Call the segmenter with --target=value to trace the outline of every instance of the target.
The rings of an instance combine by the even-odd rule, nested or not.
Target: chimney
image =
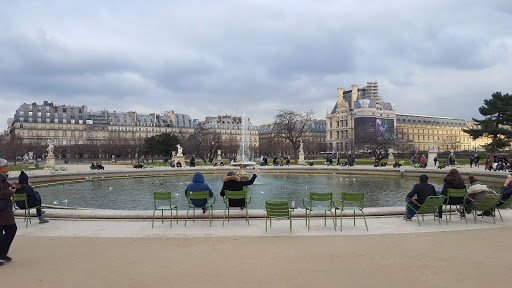
[[[357,101],[358,95],[358,86],[356,85],[352,85],[351,98],[351,108],[354,109],[354,102]]]

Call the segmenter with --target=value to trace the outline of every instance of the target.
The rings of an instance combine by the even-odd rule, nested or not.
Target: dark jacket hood
[[[204,177],[201,172],[195,172],[194,177],[193,175],[192,182],[195,183],[204,183]]]

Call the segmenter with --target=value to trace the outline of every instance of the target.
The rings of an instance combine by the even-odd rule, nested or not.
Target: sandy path
[[[377,235],[229,237],[181,238],[79,238],[24,236],[16,237],[10,252],[14,260],[0,268],[1,287],[265,287],[317,287],[321,285],[351,287],[510,287],[509,273],[512,269],[512,254],[509,243],[512,236],[512,228],[502,227],[490,229],[426,233]]]

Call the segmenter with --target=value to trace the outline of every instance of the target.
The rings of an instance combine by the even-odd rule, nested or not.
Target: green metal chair
[[[466,188],[458,189],[451,188],[447,188],[447,192],[446,199],[444,206],[445,210],[446,224],[448,224],[448,214],[450,218],[451,221],[451,209],[452,205],[453,205],[457,208],[458,207],[463,213],[465,216],[465,205],[464,205],[466,198],[467,193],[467,189]],[[462,198],[461,202],[457,204],[448,204],[449,203],[450,203],[450,198]],[[467,225],[467,217],[464,217],[466,222]],[[462,220],[462,216],[461,214],[461,218]]]
[[[172,217],[173,209],[177,210],[176,211],[176,221],[178,224],[178,209],[176,205],[172,206],[171,192],[154,192],[154,209],[153,214],[152,229],[154,226],[155,213],[157,210],[161,210],[162,216],[162,224],[164,223],[164,219],[163,216],[164,210],[170,210],[171,214],[170,222],[170,226],[172,229]]]
[[[312,211],[324,211],[324,221],[326,227],[326,211],[330,211],[333,222],[334,228],[336,231],[336,227],[335,218],[332,213],[333,203],[333,193],[324,193],[310,192],[310,196],[309,199],[303,197],[303,205],[305,206],[306,214],[306,226],[308,226],[308,232],[310,229],[310,220]],[[307,201],[310,204],[306,204]]]
[[[223,221],[223,227],[225,221],[226,215],[226,211],[227,209],[228,217],[228,224],[229,222],[230,214],[229,199],[245,199],[245,204],[243,208],[245,208],[246,216],[246,221],[249,226],[249,221],[247,205],[250,204],[251,200],[252,200],[250,195],[248,201],[247,198],[247,192],[246,190],[236,191],[225,190],[225,195],[223,198],[223,200],[225,204],[224,216]]]
[[[476,224],[477,212],[478,211],[484,212],[485,211],[490,211],[493,218],[494,224],[496,224],[495,217],[495,211],[496,205],[500,202],[502,195],[500,194],[487,194],[479,201],[475,203],[472,212],[475,224]]]
[[[427,197],[424,203],[417,209],[408,203],[406,205],[416,212],[416,216],[418,221],[419,226],[421,226],[418,215],[421,214],[422,216],[422,221],[424,221],[424,214],[428,214],[433,213],[434,215],[434,222],[436,219],[436,215],[439,223],[440,225],[440,219],[438,213],[438,208],[442,206],[446,197],[442,195],[437,195],[439,196],[431,196]]]
[[[195,210],[199,208],[202,209],[208,209],[208,214],[210,225],[211,227],[213,215],[213,205],[215,202],[215,196],[213,196],[213,201],[214,202],[210,203],[209,192],[208,190],[202,191],[193,191],[187,190],[188,207],[185,221],[185,225],[186,227],[189,211],[191,209],[193,209],[193,222],[195,222]],[[191,200],[206,200],[206,205],[198,207],[193,204]]]
[[[267,223],[270,218],[270,228],[272,228],[272,219],[289,219],[290,223],[290,233],[292,233],[292,218],[291,213],[295,210],[289,207],[288,201],[284,200],[268,200],[265,202],[265,206],[264,210],[267,212],[266,221],[266,233],[267,231]]]
[[[11,198],[13,202],[13,209],[16,210],[24,210],[24,220],[26,223],[26,228],[28,228],[28,224],[30,223],[31,225],[31,217],[30,210],[33,209],[41,208],[40,206],[36,206],[29,208],[28,209],[27,199],[27,195],[24,193],[20,194],[12,194]],[[23,209],[16,206],[15,201],[24,201],[27,208]],[[43,214],[41,214],[41,218],[44,222]]]
[[[503,203],[498,207],[496,207],[497,210],[500,216],[502,222],[503,222],[503,218],[502,218],[500,210],[503,209],[505,209],[512,208],[512,197],[511,197],[506,200],[501,202]]]
[[[368,230],[367,223],[365,217],[364,210],[363,212],[364,204],[364,193],[352,193],[342,192],[341,199],[333,199],[336,201],[333,203],[339,202],[342,204],[338,206],[339,205],[334,204],[335,210],[335,218],[336,220],[336,216],[337,210],[340,210],[340,233],[342,230],[342,212],[345,210],[353,211],[354,225],[355,227],[355,215],[356,211],[360,211],[362,213],[366,228],[367,232]],[[335,227],[337,225],[335,220]]]

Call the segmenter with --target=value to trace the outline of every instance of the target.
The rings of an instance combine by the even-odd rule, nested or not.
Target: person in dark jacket
[[[415,185],[411,191],[407,194],[407,198],[409,202],[406,210],[407,220],[410,220],[416,213],[409,205],[416,209],[416,210],[420,208],[420,204],[421,206],[429,196],[436,196],[437,194],[434,186],[428,183],[428,176],[424,174],[419,176],[420,183]],[[416,195],[416,199],[412,198]]]
[[[512,195],[512,173],[508,175],[506,180],[504,184],[500,189],[500,192],[499,192],[502,196],[501,200],[500,201],[496,206],[497,207],[501,207],[499,206],[503,205],[503,201],[505,201],[509,199]]]
[[[0,260],[7,262],[9,262],[12,260],[8,255],[9,249],[16,234],[17,228],[14,217],[12,206],[11,196],[14,194],[15,190],[7,180],[9,167],[8,162],[4,159],[0,159],[0,199],[6,207],[0,211]],[[4,266],[4,262],[0,262],[0,266]]]
[[[187,191],[209,191],[209,196],[210,198],[214,196],[211,187],[205,183],[204,182],[204,176],[199,172],[195,172],[192,179],[192,183],[188,185],[185,191],[185,192],[186,197],[188,195]],[[206,205],[208,200],[204,199],[191,199],[192,204],[197,207],[202,207]],[[203,208],[203,213],[206,213],[207,209],[208,208]]]
[[[39,207],[35,209],[39,220],[39,224],[48,223],[49,221],[43,218],[42,215],[45,212],[40,209],[41,202],[41,198],[40,194],[31,187],[29,183],[29,178],[27,174],[22,170],[18,179],[18,186],[16,190],[15,194],[21,194],[25,193],[27,196],[27,202],[28,208]],[[26,209],[25,202],[23,201],[16,201],[16,205],[21,209]]]
[[[448,173],[445,177],[444,180],[444,185],[441,191],[441,194],[445,196],[447,195],[447,189],[449,188],[458,189],[462,189],[466,188],[463,178],[462,178],[457,169],[453,168]],[[449,205],[464,204],[463,202],[463,198],[461,197],[451,197],[449,203],[447,203],[445,199],[445,204]],[[442,218],[442,207],[443,206],[439,207],[439,217]],[[466,215],[461,215],[464,216]]]
[[[246,181],[241,181],[239,177],[232,171],[228,172],[226,177],[222,178],[223,186],[221,190],[220,195],[224,198],[226,190],[233,191],[242,191],[245,186],[253,184],[257,176],[257,172],[256,168],[253,168],[253,174],[252,178]],[[245,206],[245,198],[241,199],[229,199],[229,207],[240,207],[242,210]]]

